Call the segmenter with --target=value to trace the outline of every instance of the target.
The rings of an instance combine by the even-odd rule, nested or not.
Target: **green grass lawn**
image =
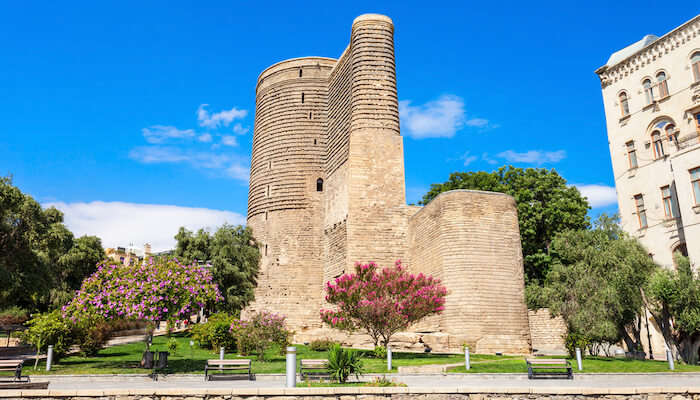
[[[583,359],[583,371],[577,371],[577,364],[575,359],[569,359],[575,373],[638,373],[659,372],[700,372],[700,365],[689,365],[678,362],[675,363],[675,371],[670,371],[666,361],[644,360],[636,360],[620,358],[596,357],[589,356]],[[488,362],[472,362],[470,371],[466,371],[464,366],[452,368],[448,372],[461,373],[527,373],[527,366],[524,357],[507,359]],[[563,357],[551,357],[554,358],[565,358]]]
[[[135,374],[151,372],[138,367],[145,347],[143,343],[129,343],[104,349],[95,357],[68,356],[53,364],[51,372],[46,372],[44,361],[40,361],[37,370],[33,370],[34,360],[25,361],[24,374]],[[218,352],[200,348],[195,344],[191,349],[189,345],[190,338],[182,334],[175,335],[179,345],[178,352],[169,355],[169,373],[203,373],[205,364],[207,359],[218,359]],[[397,366],[455,363],[461,362],[463,356],[419,353],[393,353],[393,372],[397,371]],[[268,351],[266,362],[259,362],[254,355],[247,357],[239,357],[233,354],[226,354],[225,359],[246,358],[253,358],[253,373],[285,373],[285,356],[276,351]],[[381,372],[386,372],[386,361],[382,359],[364,358],[365,369],[368,373]],[[315,352],[303,345],[297,345],[297,358],[320,359],[328,357],[326,352]],[[158,336],[153,339],[152,351],[167,351],[165,336]],[[473,355],[472,360],[486,360],[495,356],[488,356]]]
[[[24,374],[141,374],[151,372],[138,367],[144,348],[144,343],[130,343],[104,349],[95,357],[68,356],[53,365],[51,372],[46,373],[44,362],[40,361],[38,369],[33,371],[33,361],[29,360],[25,363]],[[180,346],[176,354],[170,354],[168,373],[203,373],[206,360],[218,358],[218,352],[200,348],[195,344],[191,349],[189,345],[190,338],[182,334],[175,336]],[[667,363],[662,361],[645,361],[596,357],[589,357],[584,360],[584,372],[663,372],[668,371]],[[527,373],[527,368],[523,357],[504,356],[471,354],[472,367],[468,373]],[[408,353],[394,352],[393,357],[393,368],[391,372],[397,372],[397,367],[436,364],[464,363],[463,355],[452,355],[421,353]],[[241,358],[253,358],[253,373],[285,373],[285,356],[273,350],[267,353],[268,362],[259,362],[253,357],[239,357],[233,354],[226,354],[226,359]],[[366,373],[386,373],[386,360],[369,357],[370,352],[363,353],[369,355],[363,359]],[[327,358],[327,352],[312,352],[307,346],[297,344],[297,359]],[[165,336],[154,337],[152,351],[167,351]],[[700,367],[676,363],[676,371],[700,371]],[[452,368],[449,372],[466,372],[463,366]],[[570,361],[575,369],[575,360]]]

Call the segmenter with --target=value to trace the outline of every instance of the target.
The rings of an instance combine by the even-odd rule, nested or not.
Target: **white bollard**
[[[465,368],[467,371],[470,370],[470,354],[469,347],[465,347]]]
[[[578,370],[581,371],[583,370],[582,365],[581,353],[581,349],[580,348],[576,348],[576,357],[578,366]]]
[[[286,388],[292,388],[296,387],[296,348],[292,346],[286,348],[287,353],[286,354]]]
[[[50,371],[51,370],[53,354],[53,345],[49,345],[48,348],[47,352],[46,367],[46,371]]]
[[[387,354],[387,370],[390,371],[392,370],[392,351],[390,346],[387,342],[387,348],[386,346]]]
[[[672,353],[670,349],[667,349],[667,358],[670,370],[674,370],[675,368],[673,357]]]
[[[220,360],[224,360],[225,351],[225,347],[221,347],[220,350],[219,358]],[[219,370],[222,370],[222,364],[219,364]]]

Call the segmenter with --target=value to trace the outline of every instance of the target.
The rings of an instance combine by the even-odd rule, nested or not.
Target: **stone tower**
[[[349,45],[338,60],[318,57],[297,58],[278,63],[261,72],[256,89],[256,107],[247,222],[261,246],[261,266],[255,301],[245,312],[263,309],[284,314],[300,340],[331,336],[335,333],[321,326],[319,311],[323,303],[323,283],[351,270],[356,261],[375,261],[381,266],[390,266],[399,258],[412,270],[430,273],[443,279],[450,290],[444,315],[433,317],[403,336],[406,348],[423,349],[417,339],[438,344],[437,350],[458,350],[465,341],[481,351],[529,352],[530,346],[517,215],[513,199],[501,194],[460,191],[444,193],[424,208],[406,205],[402,138],[400,134],[392,22],[387,16],[368,14],[354,19]],[[345,340],[362,345],[364,337],[354,336]]]

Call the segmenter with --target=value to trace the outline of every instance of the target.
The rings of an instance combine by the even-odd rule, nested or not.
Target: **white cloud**
[[[246,134],[249,130],[249,128],[245,127],[243,127],[240,123],[236,123],[233,127],[233,132],[238,135],[242,135]]]
[[[204,133],[198,137],[198,141],[205,143],[208,143],[212,141],[212,135],[208,133]]]
[[[175,127],[171,126],[156,125],[148,128],[143,128],[142,133],[147,142],[155,144],[163,143],[169,139],[175,139],[190,138],[196,135],[192,129],[180,130]]]
[[[211,114],[205,108],[209,104],[201,104],[197,111],[197,116],[200,126],[211,128],[217,128],[220,126],[229,126],[233,120],[245,118],[247,115],[247,110],[240,110],[234,107],[230,110],[226,110]]]
[[[575,184],[581,194],[587,198],[590,205],[593,208],[603,207],[617,204],[617,195],[615,187],[597,184]]]
[[[434,101],[431,101],[423,105],[412,106],[410,100],[399,101],[399,107],[400,119],[402,128],[407,135],[416,139],[443,137],[450,138],[465,125],[466,120],[463,100],[459,97],[451,95],[444,95]]]
[[[248,168],[243,165],[245,160],[241,157],[226,153],[219,153],[203,151],[190,151],[172,147],[152,146],[143,146],[132,149],[129,154],[129,157],[144,164],[167,163],[183,163],[188,164],[196,168],[200,168],[214,170],[219,170],[227,176],[244,182],[248,182]],[[230,173],[231,169],[238,172],[234,174]]]
[[[226,146],[234,147],[238,146],[237,138],[235,136],[225,135],[223,136],[222,137],[222,144]]]
[[[101,238],[103,247],[129,246],[132,242],[136,248],[140,248],[146,243],[150,243],[154,252],[173,249],[176,243],[174,236],[182,225],[190,230],[197,230],[201,228],[210,228],[214,229],[226,222],[232,224],[245,224],[245,216],[234,212],[201,208],[195,208],[166,205],[95,201],[87,203],[79,202],[73,203],[57,202],[44,204],[48,206],[54,206],[64,213],[66,226],[77,236],[86,235],[95,235]]]
[[[483,128],[487,126],[488,126],[489,122],[488,120],[481,118],[474,118],[466,121],[467,126]]]
[[[462,155],[458,158],[463,161],[463,165],[466,166],[467,166],[478,159],[478,156],[472,155],[470,155],[468,151]]]
[[[549,152],[537,150],[532,150],[520,153],[510,150],[509,150],[496,154],[496,157],[502,158],[509,162],[516,163],[526,163],[539,165],[547,163],[555,163],[560,161],[566,157],[566,152],[563,150]]]

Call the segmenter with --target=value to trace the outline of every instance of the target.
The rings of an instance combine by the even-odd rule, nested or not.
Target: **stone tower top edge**
[[[271,65],[261,72],[258,78],[258,84],[268,76],[276,72],[289,68],[296,68],[306,66],[312,66],[321,65],[329,67],[333,67],[336,63],[337,59],[328,57],[314,56],[310,56],[306,57],[299,57],[283,60]]]
[[[391,18],[385,15],[379,14],[369,13],[367,14],[363,14],[354,19],[353,25],[363,22],[370,21],[380,21],[385,22],[393,26],[393,22]]]

